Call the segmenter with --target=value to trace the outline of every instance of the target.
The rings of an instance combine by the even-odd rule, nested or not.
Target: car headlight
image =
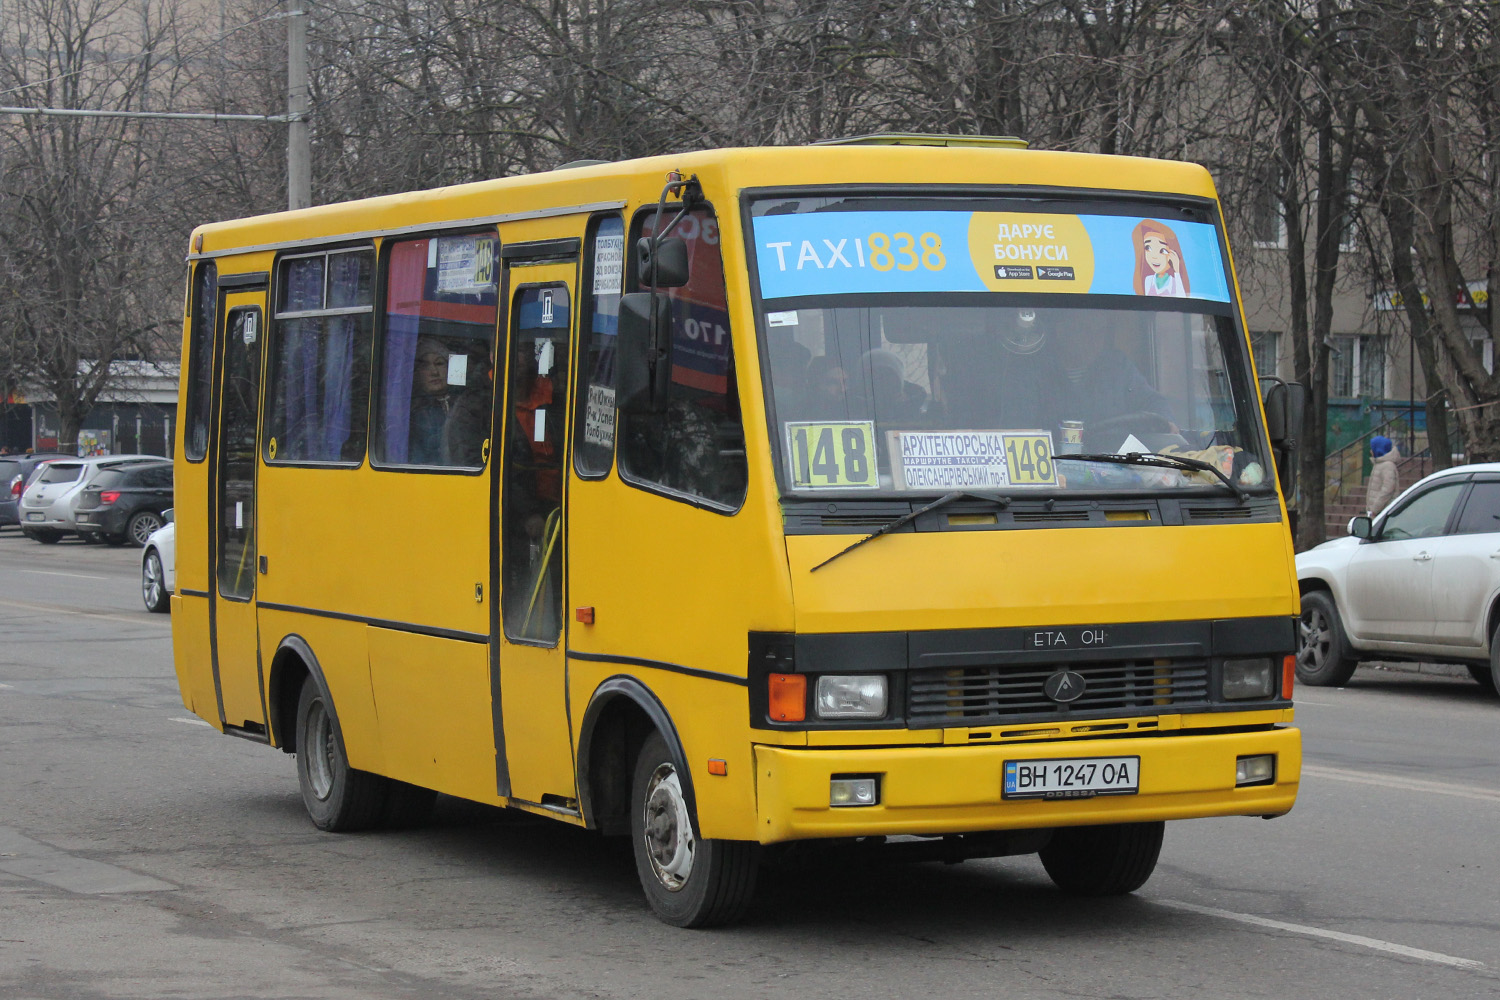
[[[1274,663],[1271,656],[1239,659],[1227,659],[1223,662],[1222,677],[1222,695],[1225,700],[1267,699],[1273,696],[1275,681]]]
[[[881,719],[887,714],[887,678],[883,675],[828,675],[817,678],[815,714],[821,719]]]

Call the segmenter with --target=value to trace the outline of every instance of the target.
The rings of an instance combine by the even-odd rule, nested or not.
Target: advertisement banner
[[[1229,302],[1229,287],[1217,231],[1212,225],[1176,220],[1169,223],[1146,217],[995,212],[895,211],[887,212],[831,212],[764,216],[753,219],[753,235],[763,299],[840,294],[997,291],[1154,296]]]

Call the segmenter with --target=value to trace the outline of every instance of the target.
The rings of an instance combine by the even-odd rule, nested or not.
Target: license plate
[[[1137,756],[1111,757],[1010,761],[1004,763],[1003,797],[1009,799],[1029,798],[1062,799],[1138,793],[1140,760]]]
[[[39,522],[45,520],[45,512],[27,512],[27,519],[29,521]]]

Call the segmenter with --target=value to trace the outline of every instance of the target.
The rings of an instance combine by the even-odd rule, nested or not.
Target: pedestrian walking
[[[1399,450],[1390,438],[1383,436],[1374,436],[1371,441],[1370,448],[1373,459],[1373,467],[1367,483],[1367,511],[1372,517],[1378,515],[1397,494],[1400,488],[1398,468],[1396,464],[1400,457]]]

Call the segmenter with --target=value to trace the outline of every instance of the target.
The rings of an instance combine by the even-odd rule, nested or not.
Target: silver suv
[[[28,537],[47,544],[55,543],[68,534],[77,533],[73,516],[73,507],[83,490],[101,470],[127,467],[144,462],[161,462],[160,456],[125,455],[59,459],[49,463],[24,491],[19,509],[21,531]]]

